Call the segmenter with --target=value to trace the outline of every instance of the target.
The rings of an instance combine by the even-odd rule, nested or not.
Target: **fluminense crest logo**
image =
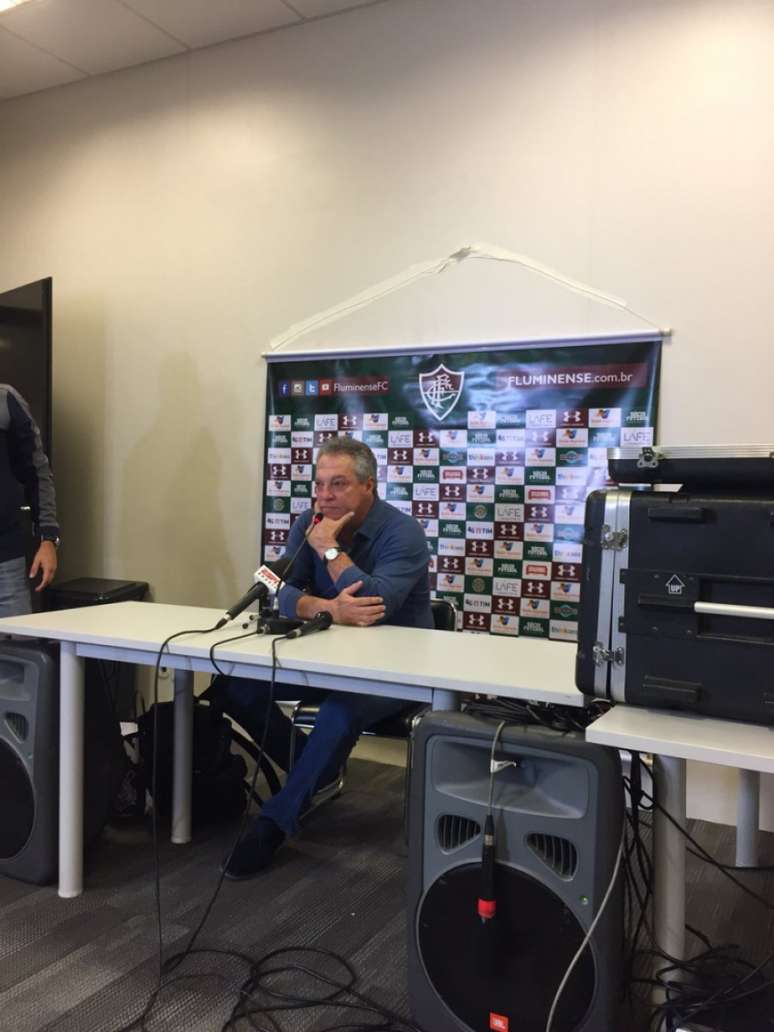
[[[422,399],[427,409],[438,421],[442,421],[452,412],[460,398],[464,381],[464,373],[455,372],[450,370],[442,363],[429,373],[419,373],[419,386]]]

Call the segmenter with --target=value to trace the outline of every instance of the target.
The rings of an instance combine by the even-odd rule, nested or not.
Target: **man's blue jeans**
[[[0,562],[0,617],[29,614],[31,610],[30,592],[25,557]]]
[[[309,736],[297,734],[295,761],[282,790],[263,804],[261,815],[270,818],[288,835],[296,834],[299,819],[317,788],[334,780],[362,731],[378,721],[401,711],[408,705],[405,701],[361,694],[325,691],[317,688],[275,684],[274,699],[280,701],[320,702],[320,710],[313,730]],[[288,771],[292,724],[275,703],[267,713],[269,684],[263,681],[241,678],[221,677],[215,682],[213,695],[227,713],[247,731],[257,744],[262,741],[267,715],[269,720],[265,752],[282,770]]]

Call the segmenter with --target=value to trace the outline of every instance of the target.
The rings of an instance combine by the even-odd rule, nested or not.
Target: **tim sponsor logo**
[[[470,539],[492,539],[494,536],[494,524],[491,522],[472,522],[468,521],[466,524],[466,537]]]

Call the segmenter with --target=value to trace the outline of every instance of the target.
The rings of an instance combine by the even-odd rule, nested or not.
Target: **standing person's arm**
[[[41,574],[41,580],[35,590],[40,591],[53,581],[57,568],[57,547],[59,539],[59,526],[56,513],[56,499],[52,473],[48,459],[43,450],[40,432],[27,404],[20,394],[9,388],[6,398],[9,421],[9,459],[14,475],[23,486],[26,500],[32,512],[34,533],[41,538],[39,547],[32,561],[29,574],[31,580]]]

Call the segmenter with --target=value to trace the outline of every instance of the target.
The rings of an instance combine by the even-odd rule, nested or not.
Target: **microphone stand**
[[[263,634],[284,635],[301,627],[304,621],[296,618],[283,617],[279,613],[279,594],[281,587],[285,584],[296,559],[306,542],[310,531],[323,519],[321,514],[315,513],[305,534],[300,544],[291,557],[284,571],[280,576],[280,582],[277,586],[271,605],[263,608],[260,612],[256,633]]]

